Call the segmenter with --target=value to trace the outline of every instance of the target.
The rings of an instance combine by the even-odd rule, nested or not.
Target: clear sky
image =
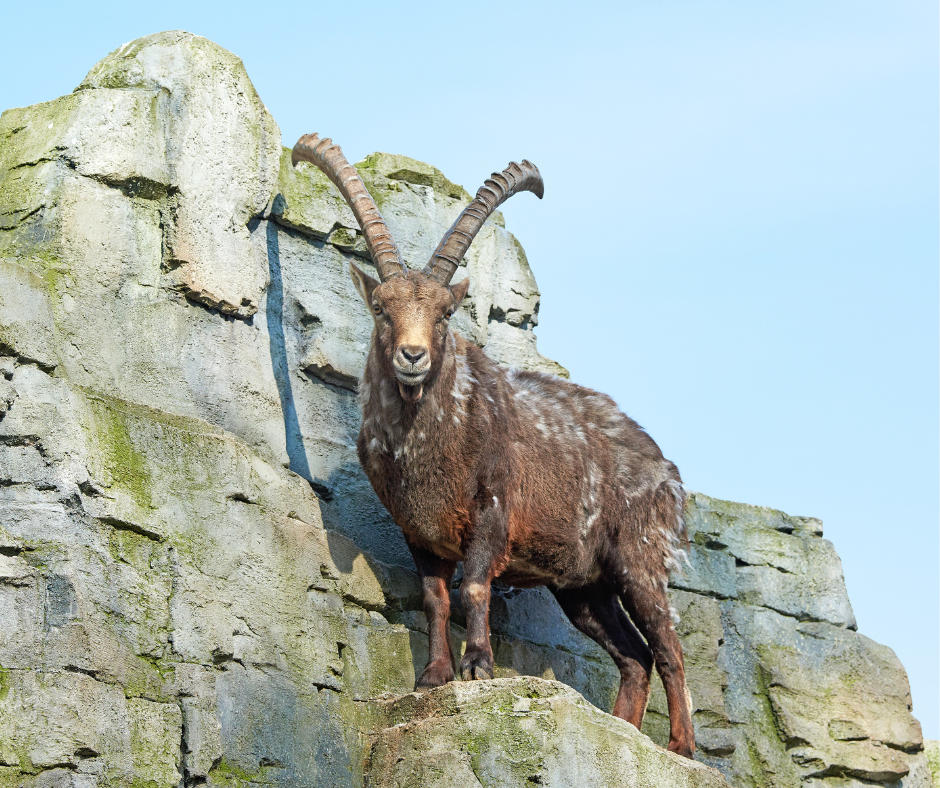
[[[938,738],[938,620],[938,132],[938,10],[935,2],[845,0],[756,2],[406,3],[101,2],[84,5],[54,1],[5,6],[0,54],[0,109],[46,101],[71,91],[96,61],[125,42],[164,29],[185,29],[212,39],[240,56],[289,145],[309,130],[334,137],[353,162],[378,149],[431,162],[473,193],[491,171],[523,156],[537,163],[547,184],[544,201],[522,194],[503,207],[508,226],[523,243],[543,294],[539,348],[569,368],[575,381],[607,392],[650,432],[679,467],[690,490],[821,518],[840,555],[861,632],[894,648],[910,674],[916,713],[929,738]]]

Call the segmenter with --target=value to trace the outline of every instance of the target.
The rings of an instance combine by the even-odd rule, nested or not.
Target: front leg
[[[454,656],[450,640],[450,586],[456,566],[456,562],[445,560],[428,551],[409,543],[421,582],[425,615],[427,620],[429,641],[429,661],[416,682],[415,690],[441,686],[454,679]]]
[[[507,519],[498,499],[494,497],[477,514],[470,543],[466,551],[464,563],[464,579],[461,586],[461,598],[465,610],[467,626],[467,640],[465,653],[460,663],[460,671],[463,680],[490,679],[494,678],[494,664],[492,648],[490,643],[489,610],[491,591],[491,582],[496,573],[496,567],[505,554],[507,543]]]

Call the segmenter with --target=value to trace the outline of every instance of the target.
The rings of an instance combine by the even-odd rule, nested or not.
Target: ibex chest
[[[382,430],[366,412],[358,444],[361,464],[378,496],[410,541],[448,558],[461,560],[463,539],[470,525],[470,509],[465,488],[466,474],[460,466],[462,462],[457,451],[451,447],[448,432],[432,406],[399,430]]]

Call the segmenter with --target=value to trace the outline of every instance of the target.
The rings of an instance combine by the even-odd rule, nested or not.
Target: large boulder
[[[406,784],[414,772],[506,785],[530,776],[548,784],[610,784],[721,785],[717,772],[664,753],[668,727],[663,690],[656,680],[643,735],[607,714],[619,679],[607,654],[572,628],[546,590],[497,589],[492,610],[496,681],[446,687],[423,699],[408,694],[427,657],[427,635],[418,586],[400,531],[380,505],[356,462],[357,388],[372,325],[346,273],[349,259],[370,267],[361,232],[333,185],[314,167],[291,168],[277,128],[236,57],[202,38],[172,31],[128,43],[97,64],[73,94],[0,116],[0,632],[0,786],[323,785]],[[739,786],[927,786],[930,778],[903,668],[892,652],[857,633],[837,554],[816,520],[692,495],[688,512],[691,566],[672,580],[692,697],[699,759]],[[540,295],[523,251],[497,212],[485,225],[456,276],[474,284],[454,324],[499,361],[559,374],[565,370],[538,353],[534,336]],[[422,265],[470,196],[432,166],[396,155],[374,154],[357,165],[411,265]],[[462,612],[455,594],[453,642],[463,648]]]
[[[573,690],[556,682],[531,677],[480,682],[454,682],[424,695],[415,694],[376,703],[377,719],[364,765],[369,786],[395,788],[419,785],[440,788],[464,788],[468,786],[514,786],[537,785],[549,788],[569,788],[573,786],[651,788],[725,788],[728,784],[719,772],[659,748],[628,723],[598,711]]]

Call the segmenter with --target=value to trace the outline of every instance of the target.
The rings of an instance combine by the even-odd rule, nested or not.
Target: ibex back
[[[575,626],[609,651],[621,673],[621,682],[613,713],[639,728],[647,706],[651,668],[655,662],[666,690],[671,726],[669,749],[692,758],[694,739],[681,647],[672,623],[667,590],[668,576],[683,556],[685,496],[676,466],[664,458],[657,444],[608,397],[553,376],[501,367],[447,326],[468,291],[469,279],[449,286],[456,268],[485,219],[510,195],[527,189],[542,197],[543,184],[537,169],[526,160],[492,176],[452,226],[421,273],[405,266],[387,227],[354,168],[330,140],[307,134],[293,147],[293,162],[308,161],[321,168],[339,189],[357,216],[381,281],[377,281],[350,263],[352,279],[375,321],[372,343],[359,388],[363,420],[357,444],[359,459],[377,495],[401,527],[421,578],[431,655],[416,687],[436,687],[455,678],[455,662],[449,635],[450,589],[457,562],[465,563],[461,594],[467,617],[467,646],[458,668],[464,680],[493,678],[494,668],[489,629],[491,582],[495,579],[516,586],[547,585]]]

